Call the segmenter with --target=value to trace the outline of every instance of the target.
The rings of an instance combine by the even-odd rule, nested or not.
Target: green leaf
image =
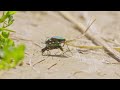
[[[4,38],[8,38],[10,33],[7,31],[3,31],[2,34]]]
[[[25,47],[22,43],[22,45],[18,45],[17,47],[10,46],[12,47],[6,47],[3,49],[4,57],[5,58],[1,59],[0,65],[0,69],[9,69],[14,67],[23,61],[24,55]]]
[[[8,41],[8,46],[15,46],[14,41],[12,39],[8,39],[7,43]]]
[[[1,18],[0,19],[0,23],[4,22],[7,18],[11,17],[12,15],[16,13],[16,11],[6,11],[8,12],[3,12],[3,14]]]
[[[0,19],[0,23],[4,22],[7,18],[7,15],[3,15]]]
[[[8,15],[12,15],[16,13],[16,11],[8,11]]]
[[[7,29],[8,28],[0,28],[0,31],[5,30],[11,32],[15,32],[15,31]]]

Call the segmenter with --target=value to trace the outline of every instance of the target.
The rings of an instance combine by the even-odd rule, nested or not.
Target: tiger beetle
[[[46,41],[45,40],[46,47],[42,49],[42,56],[44,52],[47,51],[55,49],[60,49],[62,52],[63,50],[62,46],[63,47],[65,45],[66,39],[62,37],[58,36],[54,36],[50,38]],[[63,45],[63,46],[61,45],[62,43]]]
[[[67,42],[65,38],[58,36],[54,36],[50,38],[46,41],[45,40],[46,47],[42,49],[42,56],[44,52],[47,51],[55,49],[61,49],[59,50],[63,51],[63,48],[62,48],[65,44]],[[79,39],[84,36],[90,27],[96,19],[94,19],[91,24],[90,24],[82,35]],[[67,47],[71,53],[72,53],[68,47],[67,45]],[[76,41],[74,40],[68,40],[71,41]],[[60,45],[63,44],[63,46]],[[65,53],[64,51],[63,55]]]

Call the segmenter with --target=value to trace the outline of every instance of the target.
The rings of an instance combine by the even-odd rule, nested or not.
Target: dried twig
[[[46,57],[46,58],[32,65],[35,66],[37,64],[42,62],[46,60],[49,56]]]
[[[113,58],[119,62],[120,62],[120,53],[118,52],[107,44],[106,42],[97,35],[95,35],[89,31],[90,32],[87,32],[85,36],[90,39],[97,45],[103,46],[105,50],[106,50],[110,53],[108,54],[111,54]],[[75,19],[74,20],[74,16],[73,18],[68,12],[63,11],[59,11],[60,15],[61,15],[68,20],[74,24],[78,27],[80,32],[84,32],[86,29],[86,28],[83,24],[79,22]]]
[[[37,64],[42,62],[46,60],[44,59],[32,65],[35,66]]]
[[[58,64],[56,63],[54,64],[47,69],[49,70],[56,65]]]
[[[96,20],[95,18],[92,22],[87,28],[84,32],[79,38],[71,40],[67,40],[66,43],[67,45],[67,43],[75,41],[80,39],[85,36],[87,32],[91,26],[95,21]]]
[[[20,40],[32,42],[33,44],[41,48],[42,48],[40,45],[31,40],[22,38],[14,37],[15,38],[11,38],[15,40]]]
[[[77,71],[73,73],[73,77],[74,76],[79,73],[82,73],[82,71]]]

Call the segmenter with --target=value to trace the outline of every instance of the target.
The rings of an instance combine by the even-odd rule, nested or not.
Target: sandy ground
[[[57,36],[61,36],[67,39],[67,40],[74,39],[80,36],[81,36],[81,34],[77,29],[73,27],[73,24],[66,20],[62,17],[56,12],[32,12],[29,11],[25,12],[20,12],[18,11],[14,18],[15,18],[15,20],[14,24],[10,28],[17,31],[17,33],[11,36],[16,39],[16,43],[25,43],[26,47],[26,53],[23,66],[17,66],[16,68],[8,70],[9,71],[0,71],[0,79],[116,79],[120,79],[120,64],[118,63],[112,58],[108,55],[106,53],[104,50],[91,50],[83,51],[82,53],[78,52],[82,49],[68,46],[72,51],[73,55],[69,52],[66,53],[64,57],[59,54],[63,53],[59,50],[52,50],[51,53],[54,56],[49,56],[49,57],[41,55],[41,49],[45,47],[45,45],[41,42],[45,42],[45,41],[48,37]],[[100,35],[103,38],[110,41],[114,41],[112,42],[106,42],[109,44],[114,47],[116,46],[120,46],[119,41],[120,43],[120,12],[88,12],[89,17],[93,16],[94,17],[98,20],[94,23],[97,29],[92,33]],[[82,38],[76,42],[74,42],[74,44],[79,45],[94,45],[91,40],[89,40],[85,37]],[[81,14],[85,12],[75,11],[73,12],[68,12],[72,15],[79,21],[85,25],[85,21],[81,16]],[[40,45],[40,47],[36,46],[36,45],[29,41],[21,40],[18,38],[22,38],[31,40],[36,43]],[[35,70],[31,67],[28,64],[31,59],[33,65],[37,62],[42,61],[34,66]],[[57,55],[54,54],[58,51]],[[63,48],[66,50],[66,47]]]

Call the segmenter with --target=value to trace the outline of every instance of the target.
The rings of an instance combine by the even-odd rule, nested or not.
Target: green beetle
[[[54,36],[50,38],[45,42],[46,46],[46,47],[41,50],[42,52],[42,56],[43,54],[46,50],[48,51],[54,49],[61,49],[59,50],[63,51],[63,48],[62,48],[65,44],[66,43],[73,42],[71,41],[75,41],[78,39],[76,39],[65,41],[67,40],[62,37],[58,36]],[[88,31],[90,27],[94,22],[96,20],[95,18],[92,22],[87,28],[80,38],[77,38],[79,39],[84,36],[85,36],[86,32]],[[63,43],[63,46],[60,45]],[[70,51],[70,50],[68,47],[69,51]],[[71,53],[72,53],[72,52],[71,51]]]
[[[63,47],[64,46],[66,39],[62,38],[64,37],[56,36],[54,36],[50,38],[46,41],[45,40],[46,47],[41,50],[42,52],[42,56],[44,52],[47,51],[55,49],[60,49],[62,52],[63,50],[62,46]],[[63,46],[60,45],[63,43]]]

